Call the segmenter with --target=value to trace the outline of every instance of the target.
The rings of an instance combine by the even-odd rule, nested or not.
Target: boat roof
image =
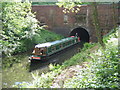
[[[35,44],[35,48],[47,47],[51,47],[50,46],[58,44],[62,42],[67,41],[74,39],[74,37],[67,37],[69,38],[64,38],[64,39],[51,42],[44,43],[36,45]]]

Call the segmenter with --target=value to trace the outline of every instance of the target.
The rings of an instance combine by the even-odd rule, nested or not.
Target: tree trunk
[[[96,2],[92,2],[93,12],[93,19],[95,28],[96,34],[98,41],[103,48],[105,46],[103,40],[101,27],[100,29],[100,23],[98,17],[97,4]]]

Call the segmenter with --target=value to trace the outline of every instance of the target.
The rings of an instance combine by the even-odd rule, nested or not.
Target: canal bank
[[[20,59],[16,61],[20,61],[19,62],[11,64],[11,66],[7,68],[3,68],[2,79],[3,79],[2,82],[2,87],[5,88],[9,88],[13,87],[11,86],[20,82],[28,82],[33,80],[32,73],[36,73],[36,70],[39,74],[44,73],[45,73],[49,71],[49,64],[61,64],[66,60],[70,58],[76,54],[77,53],[78,53],[83,44],[81,43],[74,45],[53,55],[48,59],[44,61],[40,62],[42,61],[29,62],[28,58],[30,54],[26,54],[18,55],[14,57],[14,58],[18,59],[16,58]]]

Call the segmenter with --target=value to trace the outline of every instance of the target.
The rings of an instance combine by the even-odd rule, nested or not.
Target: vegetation
[[[32,74],[34,79],[33,82],[30,83],[26,82],[21,83],[21,82],[16,85],[13,85],[13,87],[26,88],[31,88],[35,87],[40,88],[120,88],[119,85],[118,62],[119,64],[118,49],[118,29],[117,27],[117,31],[108,36],[104,38],[104,42],[106,46],[106,48],[104,49],[98,44],[85,44],[85,46],[80,53],[77,54],[70,59],[65,61],[62,65],[54,65],[50,64],[49,66],[50,70],[51,71],[45,74],[44,73],[39,76],[39,73],[34,73]],[[72,77],[69,77],[70,74],[67,74],[71,69],[75,69],[76,71]],[[64,76],[65,74],[67,79],[62,80],[60,79],[55,80],[57,79],[55,78],[63,78]],[[78,67],[79,65],[79,69],[74,67]],[[83,63],[88,62],[85,64]],[[59,82],[56,81],[58,80]],[[54,83],[57,82],[56,84]]]
[[[98,39],[98,41],[101,45],[103,48],[105,46],[103,40],[102,32],[100,27],[100,23],[98,17],[97,3],[95,2],[92,3],[93,11],[93,16],[94,26],[96,31],[96,35]]]
[[[32,2],[32,5],[56,5],[56,2]]]
[[[0,13],[2,16],[3,27],[0,35],[2,39],[0,40],[0,44],[2,48],[3,62],[1,63],[3,63],[2,67],[4,68],[8,68],[12,66],[14,63],[18,63],[21,62],[20,56],[18,59],[18,56],[13,56],[15,55],[27,52],[29,52],[33,49],[36,44],[43,43],[51,41],[59,40],[59,39],[63,38],[63,36],[55,34],[55,33],[49,31],[44,29],[37,24],[39,23],[35,17],[35,16],[31,11],[31,3],[26,2],[20,3],[22,2],[1,2],[0,4],[2,4],[2,13]]]
[[[22,45],[23,47],[23,43],[22,43],[24,40],[31,39],[38,27],[37,23],[39,22],[33,17],[35,17],[31,12],[31,4],[29,3],[18,3],[14,2],[10,3],[4,2],[2,4],[3,11],[2,9],[2,14],[3,30],[1,36],[3,38],[0,42],[2,43],[3,47],[3,51],[5,54],[9,54],[13,52],[16,48],[19,49],[20,49]],[[24,47],[23,51],[25,49]]]
[[[65,13],[69,13],[71,11],[76,13],[81,9],[79,8],[75,8],[77,5],[77,7],[81,7],[81,5],[86,4],[90,5],[94,8],[92,9],[93,13],[93,23],[95,30],[97,39],[100,44],[103,48],[105,48],[104,45],[105,47],[103,40],[103,38],[102,33],[103,33],[101,28],[99,27],[101,27],[100,24],[99,18],[98,15],[99,17],[97,7],[98,3],[102,4],[103,3],[105,2],[81,2],[81,0],[80,0],[76,2],[72,2],[69,0],[66,1],[64,0],[59,1],[61,2],[55,3],[60,7],[64,6],[62,7],[66,8],[62,11]],[[115,24],[116,17],[115,19],[116,16],[115,11],[115,7],[116,7],[113,1],[113,8],[112,6],[113,12],[113,19],[114,29],[116,26],[116,22]]]
[[[2,6],[2,14],[3,30],[2,29],[0,37],[1,35],[2,40],[0,40],[0,42],[2,46],[3,51],[3,55],[7,55],[7,56],[20,53],[23,52],[25,52],[31,49],[35,44],[51,41],[58,39],[61,39],[62,36],[54,34],[54,33],[47,31],[46,31],[41,27],[37,24],[39,23],[35,17],[35,16],[31,11],[31,3],[25,2],[1,2]]]
[[[46,73],[42,73],[40,76],[38,72],[34,73],[32,73],[34,80],[31,82],[19,82],[15,84],[17,85],[13,85],[13,87],[22,88],[118,88],[120,89],[119,83],[119,79],[120,75],[118,73],[119,64],[118,39],[118,31],[118,27],[115,32],[108,36],[103,39],[106,47],[104,50],[98,43],[96,44],[86,43],[80,53],[77,54],[68,60],[67,60],[61,65],[57,64],[51,64],[49,65],[49,69],[50,71]],[[3,31],[1,31],[1,37],[4,39],[0,40],[0,45],[2,46],[4,54],[9,56],[11,54],[13,55],[21,52],[25,52],[31,49],[35,44],[52,41],[63,38],[62,37],[62,36],[57,35],[44,29],[37,24],[39,23],[36,18],[35,20],[35,16],[31,11],[31,3],[26,2],[20,3],[22,2],[17,3],[15,2],[9,3],[11,2],[2,2],[3,11],[2,13]],[[9,61],[5,60],[4,59],[3,64],[8,63],[5,67],[9,67],[11,66],[13,62],[20,62],[15,60],[17,59],[10,59]],[[65,7],[68,7],[74,11],[72,12],[77,12],[79,9],[76,8],[76,10],[71,8],[72,3],[72,7],[77,4],[81,5],[79,4],[82,2],[76,3],[77,2],[70,3],[69,1],[69,5]]]
[[[119,82],[118,65],[119,61],[118,52],[118,38],[117,40],[118,36],[116,39],[116,34],[118,34],[118,30],[115,34],[114,32],[113,34],[109,36],[109,40],[108,38],[106,43],[106,49],[104,50],[100,47],[98,50],[93,53],[90,54],[91,59],[89,59],[90,63],[90,66],[88,63],[87,68],[84,69],[79,72],[78,71],[78,75],[69,80],[66,81],[64,85],[64,87],[73,88],[87,88],[85,87],[90,88],[119,88]]]
[[[7,68],[11,67],[14,63],[18,63],[21,62],[21,58],[24,56],[20,57],[19,54],[17,53],[24,52],[25,55],[25,49],[28,53],[28,50],[30,53],[30,50],[33,50],[35,44],[48,42],[51,41],[59,40],[60,39],[64,37],[60,35],[58,35],[56,34],[47,30],[40,30],[42,31],[38,32],[38,35],[33,35],[35,36],[31,39],[33,40],[28,40],[24,41],[23,46],[25,47],[19,46],[22,47],[18,49],[18,48],[13,52],[16,52],[18,55],[14,55],[9,57],[5,57],[3,61],[2,60],[3,66],[3,68]]]

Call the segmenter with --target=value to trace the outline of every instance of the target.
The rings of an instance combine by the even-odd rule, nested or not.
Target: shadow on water
[[[32,61],[30,64],[29,72],[30,71],[31,72],[35,70],[47,68],[50,63],[55,64],[61,64],[66,60],[70,58],[80,51],[80,49],[83,45],[82,41],[81,43],[76,44],[67,48],[52,55],[47,59],[40,61]]]

